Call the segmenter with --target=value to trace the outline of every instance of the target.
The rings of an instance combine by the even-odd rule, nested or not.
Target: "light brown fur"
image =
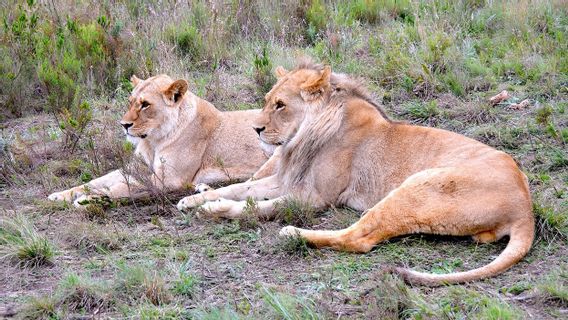
[[[474,140],[448,131],[393,122],[370,100],[359,84],[343,75],[332,74],[328,67],[305,64],[290,72],[278,68],[279,81],[267,95],[265,105],[255,124],[263,142],[282,146],[277,175],[251,182],[237,184],[183,199],[177,206],[181,209],[202,205],[210,215],[234,218],[240,216],[244,207],[242,200],[251,197],[260,200],[257,204],[261,215],[272,216],[275,210],[274,202],[287,197],[295,197],[311,203],[318,208],[344,205],[359,210],[367,210],[358,222],[345,229],[336,231],[321,231],[301,229],[289,226],[281,230],[282,235],[299,235],[317,247],[329,247],[339,250],[367,252],[380,242],[403,234],[422,233],[461,236],[472,236],[479,242],[491,242],[508,235],[510,239],[508,246],[497,259],[485,266],[471,271],[441,275],[433,275],[402,269],[395,270],[411,282],[433,285],[444,283],[466,282],[492,276],[504,271],[520,260],[529,250],[533,241],[534,221],[527,179],[510,156]]]
[[[191,184],[204,183],[221,183],[248,179],[267,160],[267,156],[259,146],[257,137],[251,126],[253,119],[259,114],[259,110],[220,112],[210,103],[191,93],[185,80],[173,80],[165,75],[159,75],[142,81],[133,75],[132,81],[134,88],[129,100],[129,107],[121,122],[127,133],[127,137],[136,144],[135,154],[140,157],[153,173],[151,180],[153,185],[167,191],[179,190]],[[119,170],[115,170],[84,185],[51,194],[49,200],[74,201],[76,205],[96,196],[105,195],[111,198],[136,197],[147,195],[147,190],[139,183]]]

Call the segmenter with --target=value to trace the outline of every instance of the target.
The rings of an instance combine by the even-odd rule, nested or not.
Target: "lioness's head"
[[[184,80],[172,80],[168,75],[159,75],[143,80],[132,75],[131,81],[134,87],[129,99],[129,108],[122,118],[121,123],[128,137],[157,140],[166,135],[175,128],[178,112],[178,108],[182,106],[183,99],[188,89],[188,83]]]
[[[285,144],[291,140],[299,129],[300,125],[312,107],[317,108],[326,98],[330,93],[330,84],[331,70],[329,66],[318,68],[302,68],[301,66],[296,69],[291,71],[286,71],[282,66],[276,69],[277,82],[271,90],[265,97],[265,104],[260,114],[253,124],[255,131],[259,134],[261,142],[272,145],[280,145]]]

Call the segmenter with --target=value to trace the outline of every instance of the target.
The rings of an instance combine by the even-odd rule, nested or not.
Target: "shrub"
[[[167,37],[170,42],[176,46],[177,51],[180,55],[188,57],[191,61],[196,62],[202,60],[202,56],[205,52],[202,36],[195,24],[186,24],[181,27],[177,25],[169,27],[166,32]]]
[[[263,95],[267,93],[272,87],[276,81],[276,80],[272,72],[272,63],[268,55],[267,46],[264,46],[260,55],[255,54],[254,57],[253,63],[255,71],[255,74],[254,74],[256,82],[259,87],[260,94]]]

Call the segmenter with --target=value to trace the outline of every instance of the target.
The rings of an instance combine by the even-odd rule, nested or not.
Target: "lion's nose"
[[[121,122],[121,125],[126,129],[124,130],[129,130],[127,129],[133,126],[133,123],[129,123]]]
[[[253,127],[254,129],[257,133],[258,135],[262,134],[260,133],[265,130],[265,127],[259,127],[261,128],[257,127]]]

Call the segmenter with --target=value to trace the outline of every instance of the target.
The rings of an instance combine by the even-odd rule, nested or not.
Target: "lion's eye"
[[[141,106],[141,110],[148,108],[150,105],[150,103],[146,101],[142,102]]]
[[[286,105],[283,103],[285,102],[279,101],[276,104],[276,108],[274,109],[278,110],[283,109]]]

